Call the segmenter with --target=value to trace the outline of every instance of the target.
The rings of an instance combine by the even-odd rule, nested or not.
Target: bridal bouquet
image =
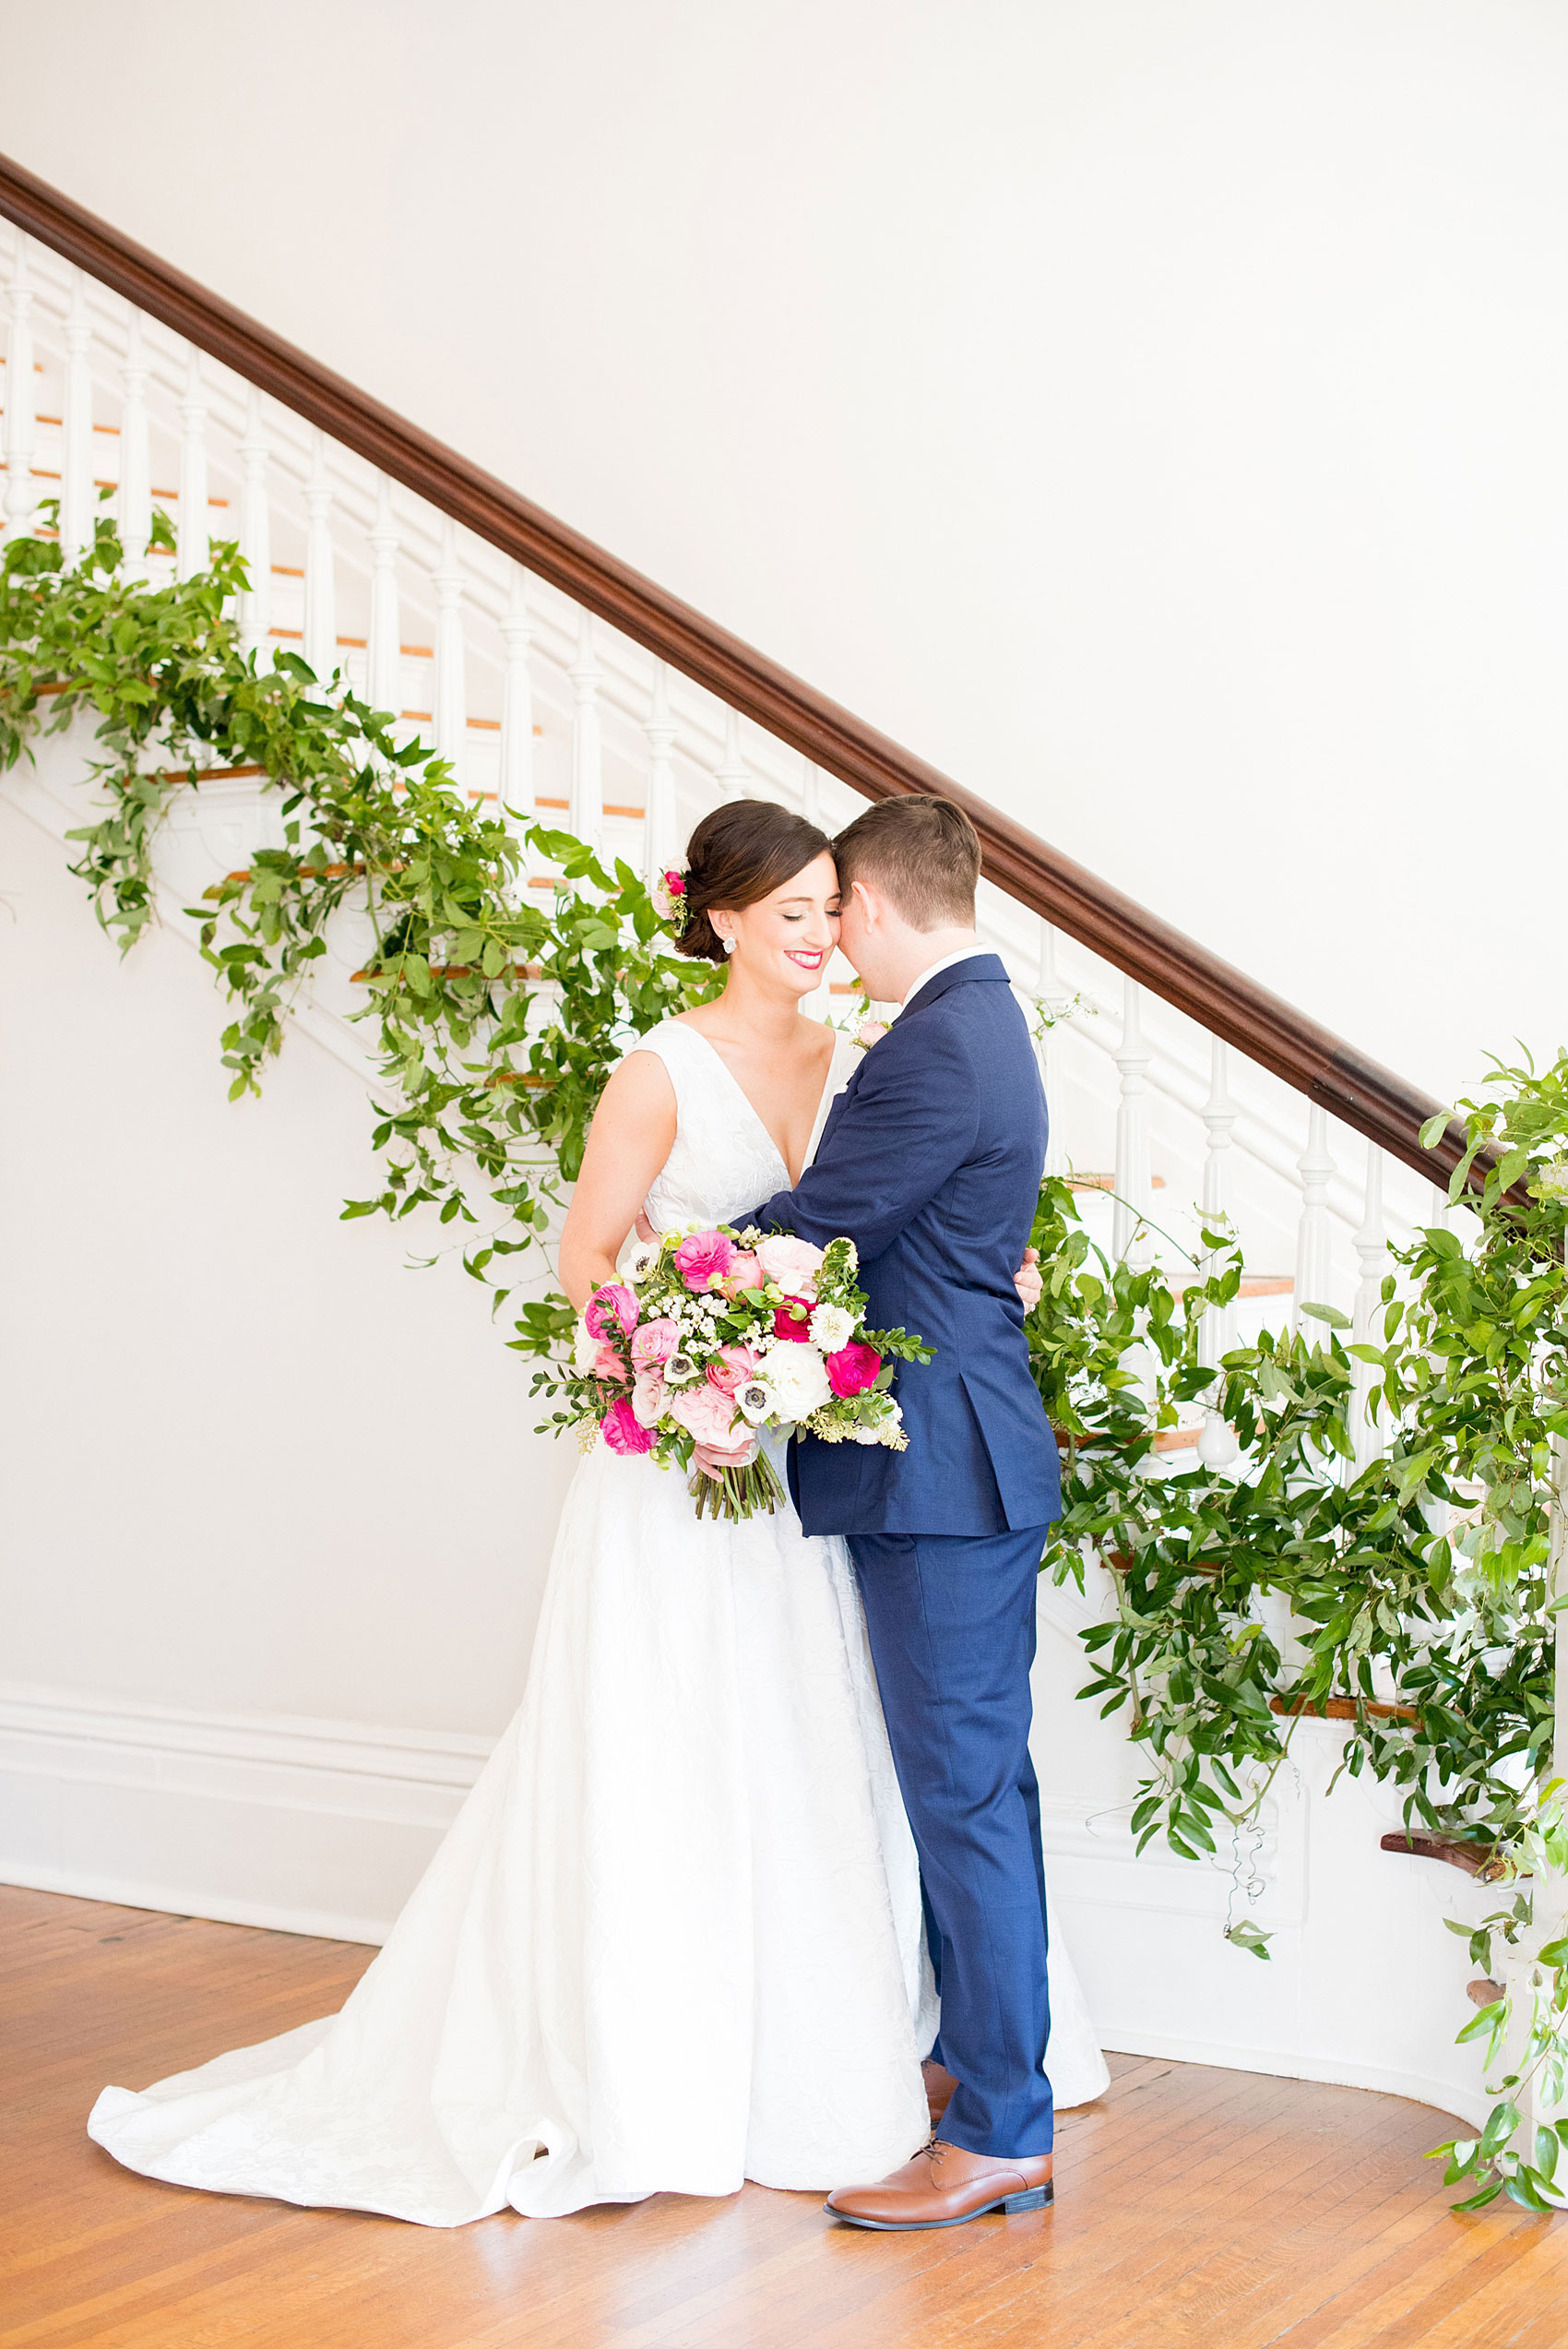
[[[867,1331],[853,1242],[838,1237],[821,1249],[797,1237],[721,1226],[671,1231],[635,1250],[622,1280],[597,1289],[580,1317],[569,1370],[559,1383],[586,1449],[600,1439],[623,1455],[646,1455],[687,1472],[697,1512],[742,1520],[785,1497],[758,1431],[795,1429],[824,1439],[906,1449],[899,1407],[890,1392],[896,1359],[929,1361],[932,1351],[902,1330]]]

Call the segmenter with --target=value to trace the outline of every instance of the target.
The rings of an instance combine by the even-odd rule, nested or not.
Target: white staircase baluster
[[[148,370],[139,311],[133,306],[129,315],[126,351],[121,372],[122,399],[116,519],[124,557],[124,575],[129,581],[146,578],[147,551],[151,527],[151,484],[148,426],[146,395]]]
[[[645,876],[651,888],[663,871],[674,868],[679,852],[675,835],[674,777],[672,757],[675,731],[670,709],[667,665],[659,661],[656,666],[650,715],[645,727],[648,754],[645,817]]]
[[[1053,1177],[1064,1174],[1069,1163],[1065,1141],[1065,1100],[1054,1023],[1064,1016],[1070,999],[1063,994],[1056,963],[1057,938],[1054,927],[1041,917],[1039,924],[1037,1001],[1040,1007],[1041,1023],[1037,1043],[1037,1056],[1047,1103],[1048,1137],[1044,1174]]]
[[[1333,1303],[1332,1233],[1327,1201],[1328,1187],[1336,1169],[1328,1149],[1327,1113],[1316,1104],[1310,1106],[1306,1146],[1297,1163],[1303,1195],[1299,1223],[1292,1306],[1292,1326],[1301,1331],[1303,1305]],[[1304,1333],[1315,1342],[1327,1341],[1328,1325],[1310,1322]]]
[[[1146,1075],[1150,1055],[1141,1030],[1141,989],[1130,977],[1124,981],[1123,1036],[1114,1055],[1120,1073],[1120,1095],[1117,1117],[1112,1240],[1113,1256],[1138,1267],[1148,1263],[1153,1253],[1152,1239],[1146,1228],[1152,1195]]]
[[[35,447],[36,412],[33,338],[30,316],[33,290],[28,264],[29,236],[18,231],[9,290],[5,399],[6,486],[4,537],[6,541],[31,535],[37,502],[32,469]]]
[[[506,650],[501,728],[499,795],[501,809],[520,831],[534,823],[537,815],[533,763],[533,712],[529,652],[534,630],[528,602],[528,579],[524,568],[514,561],[509,566],[508,605],[500,626]]]
[[[368,538],[373,557],[366,685],[367,698],[373,708],[398,718],[402,706],[400,606],[397,565],[399,536],[392,507],[391,484],[386,475],[378,476],[376,510]]]
[[[739,713],[726,706],[724,748],[722,757],[714,778],[720,805],[741,797],[761,795],[754,780],[748,770],[741,752]]]
[[[1211,1088],[1203,1111],[1206,1138],[1202,1196],[1203,1219],[1206,1228],[1220,1229],[1227,1215],[1229,1151],[1238,1110],[1228,1091],[1228,1046],[1218,1038],[1211,1040]],[[1216,1367],[1236,1343],[1234,1306],[1210,1306],[1205,1309],[1199,1335],[1199,1361],[1205,1367]],[[1235,1459],[1238,1448],[1234,1435],[1218,1408],[1206,1408],[1198,1449],[1201,1463],[1211,1469],[1224,1467]],[[1206,1253],[1202,1263],[1206,1279],[1216,1268],[1216,1256]]]
[[[578,643],[575,659],[567,673],[575,694],[570,829],[577,838],[598,850],[602,839],[602,745],[598,697],[602,674],[596,662],[592,614],[584,607],[580,613]]]
[[[331,522],[332,491],[327,470],[325,436],[318,428],[315,433],[312,471],[304,488],[307,521],[304,575],[303,657],[323,689],[329,686],[337,666],[334,552]]]
[[[185,393],[179,409],[182,427],[176,574],[181,580],[189,579],[207,568],[209,559],[209,531],[207,431],[208,407],[202,376],[201,352],[193,345],[189,350]]]
[[[1376,1144],[1368,1140],[1363,1217],[1354,1239],[1360,1270],[1353,1307],[1352,1341],[1362,1344],[1381,1343],[1382,1283],[1388,1267],[1387,1234],[1383,1208],[1383,1153]],[[1366,1405],[1375,1376],[1372,1365],[1358,1360],[1353,1365],[1353,1396],[1351,1425],[1358,1471],[1366,1466],[1386,1445],[1385,1425],[1369,1421]]]
[[[450,517],[442,518],[440,562],[433,576],[437,602],[434,721],[437,751],[451,766],[454,782],[460,791],[464,783],[467,747],[466,662],[462,612],[463,575],[457,560],[456,528]]]
[[[239,447],[243,469],[240,545],[250,583],[240,602],[239,640],[243,655],[257,654],[257,668],[270,668],[271,558],[270,520],[267,479],[269,451],[265,431],[260,390],[253,385],[248,393],[245,432]]]
[[[73,268],[71,299],[65,325],[60,538],[63,557],[67,566],[74,566],[93,542],[97,501],[93,472],[92,386],[89,359],[90,328],[84,272]]]

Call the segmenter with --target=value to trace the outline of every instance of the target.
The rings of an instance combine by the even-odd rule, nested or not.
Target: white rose
[[[768,1353],[762,1366],[761,1379],[774,1398],[778,1418],[795,1423],[831,1401],[832,1391],[821,1354],[814,1345],[794,1341],[778,1341]]]
[[[599,1342],[588,1330],[585,1320],[580,1315],[573,1349],[573,1368],[580,1376],[590,1376],[598,1357]]]
[[[811,1341],[825,1353],[835,1353],[849,1342],[856,1329],[856,1318],[847,1308],[832,1305],[818,1305],[812,1315],[808,1325]]]

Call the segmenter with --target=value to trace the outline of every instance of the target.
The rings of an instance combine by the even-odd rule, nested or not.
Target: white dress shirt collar
[[[963,961],[993,951],[977,942],[975,946],[955,951],[936,960],[918,975],[908,990],[899,1008],[905,1009],[913,996],[937,974]]]

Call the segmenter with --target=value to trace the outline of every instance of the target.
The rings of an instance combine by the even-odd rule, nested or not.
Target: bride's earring
[[[720,933],[719,937],[724,953],[727,957],[733,954],[735,948],[735,939],[731,935]]]

